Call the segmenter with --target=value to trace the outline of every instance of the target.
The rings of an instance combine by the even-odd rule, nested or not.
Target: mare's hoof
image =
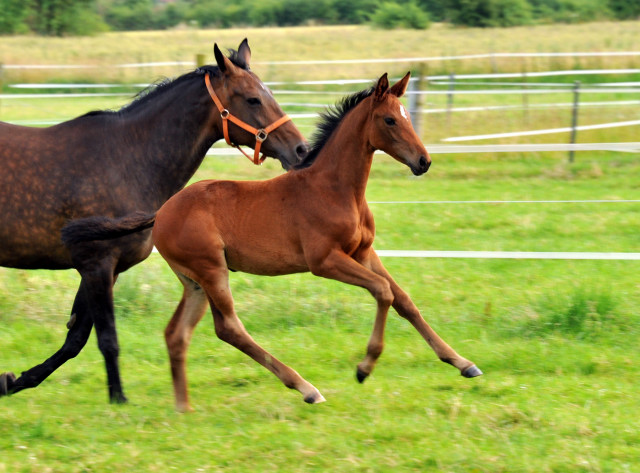
[[[304,398],[304,401],[309,404],[316,404],[324,402],[326,402],[326,399],[318,392],[315,393],[310,395]]]
[[[363,383],[365,380],[369,375],[369,373],[367,373],[362,370],[359,367],[357,368],[356,377],[359,383]]]
[[[110,398],[110,403],[115,404],[124,404],[128,402],[128,399],[124,396],[125,395],[121,393],[116,395],[112,395]]]
[[[461,375],[467,378],[471,378],[483,375],[483,372],[478,368],[474,365],[471,365],[471,366],[462,371]]]
[[[16,376],[10,372],[0,374],[0,396],[10,395],[10,389],[13,385],[16,380]]]

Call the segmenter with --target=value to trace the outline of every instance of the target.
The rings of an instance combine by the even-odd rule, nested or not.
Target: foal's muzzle
[[[419,159],[417,164],[410,164],[410,168],[414,175],[418,176],[423,174],[427,172],[431,165],[431,160],[428,154],[426,155],[421,155]]]

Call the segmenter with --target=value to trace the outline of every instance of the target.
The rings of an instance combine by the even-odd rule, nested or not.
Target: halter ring
[[[255,136],[257,142],[263,142],[267,139],[268,135],[268,133],[263,129],[259,129]]]

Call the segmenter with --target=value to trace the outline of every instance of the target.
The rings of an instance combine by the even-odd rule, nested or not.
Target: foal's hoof
[[[357,368],[356,377],[359,383],[363,383],[365,380],[369,375],[370,374],[365,372],[359,367]]]
[[[478,368],[474,365],[471,365],[471,366],[462,371],[461,375],[467,378],[471,378],[483,375],[483,372]]]
[[[0,374],[0,396],[10,395],[10,389],[13,385],[16,379],[16,376],[10,372]]]
[[[304,402],[311,404],[316,404],[324,402],[326,402],[326,400],[319,391],[315,393],[310,395],[304,398]]]

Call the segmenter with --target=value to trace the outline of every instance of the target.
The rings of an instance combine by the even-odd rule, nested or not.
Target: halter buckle
[[[224,109],[220,111],[220,115],[223,120],[227,120],[230,114],[230,113],[228,109]]]
[[[255,135],[256,141],[260,142],[264,142],[267,138],[268,136],[268,132],[265,131],[265,129],[259,129]]]

